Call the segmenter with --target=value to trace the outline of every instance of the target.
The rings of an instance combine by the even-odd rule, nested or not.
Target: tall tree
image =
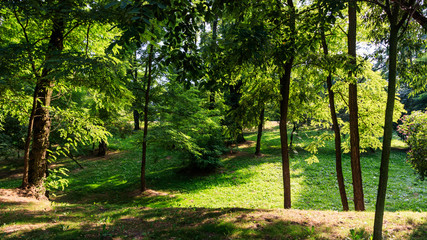
[[[147,71],[148,76],[146,77],[147,81],[145,93],[144,115],[143,141],[142,146],[142,151],[141,172],[141,192],[144,192],[146,189],[146,180],[145,176],[146,172],[146,167],[147,145],[148,123],[148,107],[150,99],[150,89],[152,82],[152,65],[154,50],[153,51],[154,47],[153,44],[150,44],[149,48],[148,67],[147,65],[148,73]]]
[[[357,82],[354,71],[350,71],[349,74],[350,83],[349,84],[349,103],[350,125],[351,164],[352,171],[353,191],[355,210],[358,211],[365,211],[363,188],[361,171],[360,160],[359,138],[358,115],[357,90]],[[348,4],[348,16],[349,20],[348,35],[348,53],[352,58],[351,64],[355,67],[356,65],[356,49],[357,5],[356,0],[350,0]]]
[[[401,32],[404,25],[408,20],[410,16],[407,11],[402,11],[400,4],[396,1],[385,0],[383,1],[375,1],[375,4],[382,9],[386,16],[389,24],[388,41],[388,76],[387,99],[387,103],[385,113],[385,118],[383,139],[381,161],[379,183],[376,204],[373,239],[376,240],[382,239],[382,232],[384,211],[388,178],[390,153],[391,149],[392,130],[393,126],[393,117],[396,89],[397,67],[398,43],[399,32]],[[409,2],[410,6],[414,6],[420,2],[415,0]]]
[[[348,211],[349,209],[347,197],[344,182],[342,167],[342,159],[341,155],[342,151],[341,144],[341,134],[335,107],[335,102],[334,93],[332,89],[332,76],[331,72],[329,72],[326,80],[328,93],[329,105],[335,138],[335,152],[336,170],[337,178],[342,205],[344,211]],[[323,25],[320,33],[321,37],[322,45],[325,57],[326,55],[327,57],[329,53]]]
[[[33,105],[29,114],[29,126],[25,153],[24,168],[23,187],[28,187],[37,197],[42,197],[45,192],[44,182],[47,168],[47,154],[51,129],[51,106],[52,94],[55,88],[62,84],[97,85],[98,77],[92,74],[101,69],[97,68],[107,62],[105,55],[100,57],[98,49],[88,45],[91,41],[90,26],[97,25],[102,17],[99,10],[100,3],[91,1],[67,1],[1,1],[1,8],[6,17],[2,22],[1,29],[11,35],[4,36],[15,36],[2,39],[1,65],[6,66],[5,73],[0,78],[25,79],[22,83],[28,88],[33,88]],[[3,65],[8,62],[20,62],[20,64],[13,65],[9,64]],[[105,46],[104,42],[110,34],[106,34],[101,46]],[[110,77],[105,77],[102,81],[109,81]],[[109,84],[104,84],[103,87],[108,88]],[[104,67],[104,73],[109,71]],[[10,29],[6,26],[15,26]],[[82,82],[77,83],[76,78]],[[29,145],[32,138],[32,146]]]

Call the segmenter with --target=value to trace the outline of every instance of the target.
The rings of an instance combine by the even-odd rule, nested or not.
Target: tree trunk
[[[36,85],[35,91],[34,89],[32,108],[30,115],[28,127],[26,141],[25,139],[24,154],[24,165],[23,176],[23,180],[22,184],[20,188],[24,189],[28,187],[29,183],[28,177],[29,165],[30,146],[32,137],[33,128],[35,112],[37,107],[37,98],[38,90]]]
[[[280,93],[282,98],[280,101],[280,121],[279,125],[280,133],[281,146],[282,164],[282,170],[284,197],[284,208],[287,209],[291,208],[291,196],[290,173],[290,164],[288,144],[287,133],[287,121],[289,102],[290,85],[291,77],[291,73],[293,65],[294,57],[292,54],[287,60],[284,65],[284,74],[280,78]],[[291,32],[291,36],[289,40],[290,44],[293,44],[295,39],[294,37],[296,33],[295,22],[295,8],[293,4],[293,0],[287,0],[288,7],[290,8],[291,14],[289,25]],[[291,45],[289,50],[294,49]]]
[[[332,89],[332,77],[329,72],[327,79],[327,86],[329,102],[331,116],[335,138],[335,144],[336,166],[337,181],[338,183],[339,189],[343,211],[348,211],[349,207],[346,192],[344,183],[344,179],[342,169],[342,160],[341,151],[342,153],[341,144],[341,137],[340,128],[338,123],[336,111],[335,106],[334,93]],[[322,43],[324,54],[326,56],[328,56],[328,46],[326,40],[325,33],[322,27],[321,33]]]
[[[28,188],[39,198],[45,197],[45,192],[44,181],[46,176],[47,160],[47,152],[49,145],[49,138],[51,125],[51,121],[49,113],[49,109],[51,101],[53,82],[48,76],[52,69],[52,67],[48,66],[43,69],[41,77],[38,81],[35,88],[36,95],[38,100],[36,106],[34,118],[33,127],[33,142],[28,164]],[[63,49],[63,44],[65,24],[64,20],[61,16],[53,18],[52,31],[50,36],[49,45],[46,54],[46,62],[58,56]]]
[[[285,71],[284,75],[280,79],[280,91],[282,98],[280,102],[280,111],[281,115],[280,122],[280,133],[281,145],[282,163],[282,167],[284,190],[284,208],[287,209],[291,208],[291,198],[290,175],[290,164],[288,147],[287,138],[287,119],[289,100],[289,95],[291,75],[292,66],[293,62],[293,57],[285,63]]]
[[[382,239],[382,235],[383,219],[387,186],[388,178],[389,162],[391,147],[393,120],[394,103],[395,99],[396,86],[397,56],[398,34],[400,26],[397,22],[398,16],[398,9],[396,3],[393,7],[392,15],[390,21],[389,50],[389,71],[387,103],[386,105],[385,120],[383,140],[380,173],[377,197],[376,204],[373,239],[378,240]]]
[[[353,185],[353,190],[355,210],[358,211],[365,211],[363,188],[361,172],[360,161],[359,141],[358,118],[357,88],[357,82],[350,82],[349,87],[349,104],[350,126],[350,138],[351,158],[351,162]],[[348,9],[349,19],[348,42],[348,53],[352,58],[353,56],[352,63],[354,67],[356,64],[356,26],[357,22],[356,17],[356,0],[350,0]],[[354,73],[350,72],[349,77],[351,80],[353,74]]]
[[[146,181],[145,177],[146,169],[146,161],[147,145],[148,123],[148,112],[149,96],[150,86],[151,88],[152,74],[151,72],[152,70],[153,46],[154,45],[150,44],[150,48],[148,64],[148,73],[147,86],[145,94],[144,116],[144,120],[143,139],[141,169],[141,192],[144,192],[146,189]]]
[[[134,122],[134,130],[136,131],[140,130],[140,124],[139,126],[140,122],[139,123],[140,119],[140,115],[139,112],[135,109],[133,112]]]
[[[290,151],[292,151],[293,147],[293,141],[294,135],[296,131],[298,128],[298,126],[296,122],[293,122],[293,126],[290,137],[289,150]]]
[[[107,143],[103,140],[102,139],[98,146],[98,154],[96,155],[101,156],[105,156],[107,152]]]
[[[49,109],[52,92],[52,82],[45,80],[38,83],[36,87],[38,89],[37,98],[40,100],[37,102],[33,126],[33,142],[31,151],[29,156],[28,169],[28,186],[37,198],[43,198],[45,195],[44,181],[46,176],[47,160],[47,150],[49,146],[49,139],[51,123],[49,113]]]
[[[263,132],[264,119],[265,107],[263,106],[260,113],[259,117],[259,121],[257,137],[256,148],[255,155],[260,156],[261,154],[260,150],[261,144],[262,130]]]

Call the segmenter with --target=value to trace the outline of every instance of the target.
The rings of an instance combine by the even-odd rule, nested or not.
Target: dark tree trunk
[[[24,152],[24,164],[23,177],[23,181],[21,187],[23,189],[25,189],[29,184],[28,174],[29,168],[30,145],[31,143],[33,128],[35,112],[37,107],[37,97],[38,91],[37,86],[34,91],[33,98],[32,109],[30,115],[28,127],[27,132],[27,136],[25,141]]]
[[[151,88],[152,74],[151,72],[152,70],[153,46],[151,43],[150,48],[148,63],[148,71],[147,86],[145,94],[144,116],[144,120],[143,139],[142,153],[141,170],[141,192],[144,192],[146,189],[146,181],[145,177],[146,169],[146,161],[147,145],[148,123],[148,112],[149,96],[150,86]]]
[[[263,130],[264,120],[265,107],[263,106],[260,113],[259,117],[259,121],[257,137],[256,148],[255,155],[260,156],[261,154],[260,150],[261,146],[261,142],[262,134]]]
[[[49,109],[51,101],[53,82],[48,76],[52,69],[49,65],[43,69],[41,76],[36,85],[35,89],[35,93],[37,100],[36,108],[34,112],[33,133],[33,139],[32,148],[29,156],[28,169],[28,188],[31,188],[35,195],[40,198],[45,196],[45,192],[44,181],[46,176],[47,160],[47,152],[49,145],[49,138],[51,125],[51,121],[49,113]],[[46,62],[57,57],[61,52],[63,48],[63,44],[65,24],[62,15],[53,19],[52,31],[50,36],[49,45],[46,54]]]
[[[96,155],[101,156],[105,156],[107,152],[107,145],[105,141],[103,140],[102,139],[98,146],[98,154]]]
[[[394,4],[389,17],[390,24],[389,47],[389,71],[387,103],[386,105],[385,120],[383,140],[381,161],[379,183],[376,204],[373,239],[378,240],[382,239],[383,216],[384,214],[385,202],[388,178],[389,162],[391,147],[393,120],[394,103],[395,99],[396,85],[397,61],[397,56],[398,34],[400,28],[404,22],[405,18],[398,23],[399,10],[397,4]]]
[[[35,193],[37,198],[45,197],[45,192],[44,181],[46,176],[47,160],[47,150],[49,146],[49,139],[51,123],[49,113],[49,109],[52,92],[51,86],[51,81],[45,80],[37,84],[36,89],[38,89],[37,97],[39,100],[37,103],[34,119],[33,128],[33,139],[32,148],[29,156],[28,169],[28,187],[32,189],[31,192]]]
[[[280,102],[280,110],[281,114],[280,123],[280,133],[281,145],[282,163],[282,167],[284,190],[284,208],[287,209],[291,208],[291,198],[290,175],[290,163],[288,146],[287,139],[287,120],[289,100],[289,95],[291,75],[292,66],[293,62],[293,57],[285,63],[285,71],[284,75],[280,79],[280,91],[282,98]]]
[[[350,126],[350,143],[352,176],[353,184],[353,190],[355,210],[358,211],[365,211],[363,188],[361,171],[360,160],[359,141],[358,118],[357,88],[357,82],[350,82],[349,87],[349,104]],[[352,58],[353,56],[352,63],[355,67],[356,63],[356,18],[356,0],[350,0],[348,9],[349,19],[348,42],[348,53]],[[350,72],[348,77],[352,78],[354,73]]]
[[[239,132],[237,136],[236,142],[239,143],[244,143],[246,142],[246,138],[245,140],[243,133],[243,129],[240,125],[239,127]]]
[[[293,126],[290,136],[289,151],[292,151],[293,147],[293,141],[294,135],[298,128],[298,124],[295,122],[293,122]]]
[[[294,58],[292,54],[284,65],[284,74],[280,78],[280,93],[282,98],[280,102],[280,122],[279,126],[280,130],[281,147],[282,163],[282,171],[284,190],[284,208],[287,209],[291,208],[291,196],[290,173],[290,164],[288,144],[287,133],[287,121],[289,101],[291,74]],[[291,36],[289,41],[292,45],[295,39],[294,37],[296,33],[295,22],[295,8],[293,4],[293,0],[287,0],[288,7],[292,10],[290,19],[289,26],[291,30]]]
[[[135,109],[133,112],[134,122],[134,130],[136,131],[140,130],[140,116],[139,112]]]
[[[330,72],[327,78],[327,86],[329,101],[330,110],[333,127],[335,138],[335,144],[336,166],[336,170],[337,178],[342,205],[344,211],[348,211],[349,207],[346,193],[343,174],[342,169],[342,160],[341,137],[340,128],[339,126],[335,106],[334,93],[332,89],[332,78]],[[323,32],[323,28],[321,32],[322,44],[325,57],[328,55],[328,47],[324,31]]]

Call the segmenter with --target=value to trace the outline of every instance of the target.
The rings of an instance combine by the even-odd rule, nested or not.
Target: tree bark
[[[332,89],[332,77],[330,72],[327,78],[327,88],[328,92],[329,104],[331,116],[335,138],[335,144],[336,166],[337,181],[338,183],[341,201],[343,207],[343,211],[348,211],[349,207],[346,193],[343,174],[342,169],[342,159],[341,136],[340,129],[336,112],[334,96],[334,93]],[[322,45],[325,56],[328,56],[328,46],[326,40],[325,33],[322,26],[321,35]]]
[[[257,137],[256,148],[255,155],[260,156],[261,154],[260,150],[261,144],[262,133],[263,129],[264,121],[265,107],[263,106],[260,113],[259,117],[259,121]]]
[[[136,131],[140,130],[140,125],[139,120],[140,122],[140,116],[139,112],[135,109],[133,112],[134,122],[134,130]]]
[[[36,196],[40,198],[45,196],[45,192],[44,181],[46,176],[47,164],[47,152],[49,145],[49,138],[51,125],[51,121],[49,113],[49,109],[51,101],[53,82],[48,76],[52,69],[52,66],[47,66],[43,69],[41,77],[38,81],[35,88],[36,95],[38,100],[36,106],[33,125],[33,142],[28,164],[28,187],[32,189]],[[63,44],[65,24],[64,20],[61,15],[53,18],[52,30],[47,51],[45,60],[48,62],[59,55],[63,49]]]
[[[378,240],[382,239],[383,216],[384,214],[385,202],[388,178],[389,162],[391,147],[392,134],[394,105],[396,88],[397,58],[398,33],[400,27],[398,23],[398,12],[397,5],[394,5],[392,14],[390,20],[389,51],[389,71],[387,103],[386,105],[385,120],[383,140],[380,173],[377,197],[376,203],[373,240]]]
[[[49,109],[52,92],[52,83],[48,80],[44,80],[37,84],[36,89],[38,88],[37,98],[39,99],[36,106],[33,128],[33,142],[31,151],[29,156],[28,169],[28,186],[37,198],[42,198],[45,194],[44,180],[46,176],[47,162],[47,150],[49,146],[49,139],[51,123],[49,113]]]
[[[144,116],[144,120],[143,139],[142,153],[141,170],[141,192],[144,192],[146,189],[146,181],[145,177],[146,171],[146,161],[147,145],[148,123],[148,111],[149,97],[149,93],[151,85],[152,77],[152,66],[153,50],[153,46],[154,45],[150,44],[150,49],[148,63],[148,71],[147,86],[145,94]]]
[[[292,151],[293,147],[293,143],[294,135],[298,128],[298,124],[295,122],[293,122],[293,126],[290,136],[289,151]]]
[[[284,65],[284,72],[280,79],[280,93],[282,98],[280,102],[280,122],[279,126],[280,130],[281,147],[282,163],[282,171],[284,190],[284,208],[287,209],[291,208],[291,196],[290,173],[290,164],[288,144],[287,133],[287,121],[289,101],[291,74],[294,59],[294,55],[290,54]],[[291,35],[289,41],[292,45],[295,39],[296,30],[295,25],[295,8],[292,0],[287,0],[288,7],[290,8],[291,14],[289,25],[291,31]],[[289,50],[294,50],[291,45]]]
[[[353,185],[353,190],[355,210],[358,211],[365,211],[363,188],[361,171],[360,160],[359,140],[358,117],[357,89],[357,82],[350,82],[349,87],[349,104],[350,126],[350,138],[351,158],[351,162]],[[356,17],[356,0],[350,0],[349,3],[348,12],[349,18],[348,41],[348,54],[353,57],[352,61],[352,65],[355,66],[356,64],[356,26],[357,22]],[[348,77],[351,79],[353,74],[351,70]]]
[[[287,120],[289,100],[289,93],[290,87],[291,73],[293,61],[293,56],[285,64],[285,71],[284,75],[280,79],[280,91],[282,98],[280,102],[280,110],[281,114],[280,123],[281,152],[282,156],[282,169],[284,189],[284,208],[287,209],[291,208],[291,198],[290,175],[290,165],[289,152],[287,140]]]
[[[103,140],[102,139],[98,146],[98,154],[96,155],[101,156],[105,156],[107,152],[107,143]]]
[[[37,87],[36,87],[33,94],[33,98],[32,109],[30,115],[28,127],[27,132],[27,136],[25,141],[24,152],[24,165],[23,176],[23,180],[22,184],[20,188],[24,189],[28,187],[29,183],[28,175],[29,167],[29,163],[30,147],[32,136],[34,120],[35,113],[37,105],[37,97],[38,91]]]

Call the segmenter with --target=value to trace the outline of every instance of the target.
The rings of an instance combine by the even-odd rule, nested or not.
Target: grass
[[[79,169],[72,161],[64,160],[61,164],[70,169],[69,185],[63,192],[57,192],[51,204],[27,203],[21,204],[17,201],[0,200],[1,208],[7,210],[0,213],[0,231],[5,239],[22,238],[46,239],[111,238],[192,239],[256,238],[285,239],[326,239],[365,236],[371,232],[378,180],[380,153],[363,153],[361,160],[367,213],[342,212],[335,175],[335,162],[332,142],[326,144],[325,148],[320,150],[318,156],[320,162],[309,165],[304,160],[310,155],[299,147],[308,143],[308,136],[317,134],[317,131],[306,131],[296,139],[297,152],[291,155],[291,178],[293,210],[280,210],[283,203],[280,144],[277,128],[272,128],[263,134],[262,157],[253,157],[254,143],[240,146],[237,153],[225,155],[222,160],[224,166],[212,174],[189,176],[179,172],[182,160],[170,152],[159,152],[151,148],[147,166],[147,180],[150,190],[143,194],[139,194],[140,147],[134,144],[135,135],[124,139],[112,139],[109,147],[114,151],[104,158],[89,158],[80,160],[85,169]],[[425,239],[427,226],[427,190],[423,182],[417,180],[406,160],[404,151],[398,149],[391,152],[390,174],[386,204],[386,236],[410,239]],[[10,169],[17,169],[20,164],[8,162],[0,169],[0,188],[8,189],[19,186],[20,179],[1,174]],[[350,205],[352,196],[350,161],[348,155],[344,155],[343,164],[347,194]],[[256,133],[246,133],[246,139],[253,142],[256,138]],[[396,139],[396,143],[402,148],[403,144]]]

